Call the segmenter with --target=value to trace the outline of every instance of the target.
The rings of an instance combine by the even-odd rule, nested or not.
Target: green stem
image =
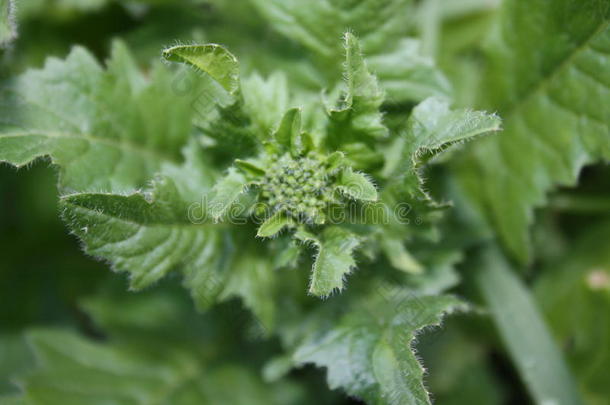
[[[503,342],[518,371],[523,382],[537,405],[578,405],[582,403],[571,374],[566,364],[528,290],[515,275],[503,255],[495,248],[488,248],[481,256],[481,266],[476,275],[476,281]]]

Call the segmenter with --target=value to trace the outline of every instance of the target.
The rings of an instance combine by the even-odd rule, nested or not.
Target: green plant
[[[88,338],[63,330],[33,329],[25,334],[37,360],[35,367],[19,337],[0,335],[0,343],[18,354],[11,369],[33,368],[20,377],[23,393],[0,398],[0,403],[83,404],[310,403],[320,388],[307,364],[325,368],[328,386],[371,404],[430,404],[423,367],[415,352],[415,336],[422,335],[424,358],[443,368],[442,353],[473,352],[470,358],[448,356],[448,371],[432,369],[429,378],[443,403],[501,403],[509,398],[480,353],[498,345],[494,335],[473,333],[465,324],[481,322],[478,308],[486,308],[529,395],[538,404],[603,403],[607,389],[599,383],[603,365],[581,373],[583,358],[565,358],[555,338],[568,336],[561,316],[553,314],[548,284],[563,285],[563,275],[534,277],[535,298],[511,268],[545,267],[572,255],[562,235],[572,233],[571,210],[555,206],[545,197],[556,185],[574,185],[583,165],[610,158],[610,45],[610,4],[607,0],[504,2],[471,1],[458,7],[448,1],[368,0],[311,1],[306,7],[295,1],[213,1],[176,3],[139,1],[126,9],[190,14],[202,3],[218,18],[192,36],[224,44],[179,44],[163,49],[161,60],[143,69],[137,41],[155,43],[158,28],[169,21],[143,20],[141,30],[114,41],[104,66],[84,47],[74,47],[66,58],[48,58],[43,67],[10,76],[0,91],[0,160],[20,168],[46,157],[57,167],[60,217],[88,255],[107,261],[115,272],[126,273],[131,294],[113,280],[100,282],[100,292],[79,298],[78,305],[95,326]],[[579,269],[585,255],[595,264],[595,287],[581,289],[584,313],[594,301],[609,315],[608,261],[601,245],[586,253],[575,253],[572,266]],[[12,6],[0,2],[0,43],[14,40]],[[593,192],[595,221],[609,221],[606,192],[597,180]],[[460,313],[449,337],[426,341],[426,331],[441,324],[446,315]],[[108,2],[85,2],[76,7],[67,2],[57,9],[96,12]],[[582,333],[602,348],[609,345],[607,333]],[[539,301],[551,321],[550,330],[536,306]],[[179,283],[188,291],[195,305],[185,299]],[[340,401],[331,393],[321,401]],[[588,230],[575,226],[586,241]],[[250,22],[254,12],[265,22]],[[265,44],[252,39],[268,34]],[[478,379],[468,383],[469,369]],[[593,356],[585,347],[578,355]]]

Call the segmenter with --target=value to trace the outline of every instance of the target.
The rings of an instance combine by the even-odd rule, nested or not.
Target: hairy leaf
[[[353,1],[349,0],[330,1],[324,0],[311,0],[306,8],[297,0],[250,0],[267,20],[269,20],[274,28],[286,36],[302,44],[315,53],[328,58],[335,58],[342,53],[337,41],[346,31],[351,30],[362,39],[365,49],[369,52],[385,48],[388,44],[406,31],[410,4],[411,0],[392,0],[380,2],[376,0]]]
[[[275,139],[278,145],[279,145],[290,151],[293,157],[299,156],[303,147],[301,143],[301,110],[297,108],[293,108],[286,112],[274,134]]]
[[[83,240],[87,253],[109,260],[116,270],[129,272],[131,288],[142,289],[157,281],[173,270],[179,270],[185,278],[185,283],[200,308],[209,305],[221,289],[224,278],[221,274],[229,264],[229,257],[232,250],[230,239],[225,230],[212,224],[205,198],[211,187],[210,180],[205,177],[206,167],[202,162],[197,147],[189,151],[189,160],[181,167],[167,168],[163,176],[158,177],[150,190],[126,195],[119,195],[96,193],[80,193],[63,196],[60,202],[64,216],[74,234]]]
[[[228,92],[232,94],[238,90],[239,86],[239,65],[237,59],[225,48],[219,45],[213,44],[207,44],[205,45],[179,45],[164,50],[163,55],[167,60],[185,63],[192,66],[200,72],[207,74],[217,82]]]
[[[319,237],[303,231],[298,231],[296,237],[306,243],[314,245],[317,250],[309,287],[309,293],[314,295],[323,297],[328,296],[336,290],[342,290],[344,286],[344,278],[352,269],[356,264],[352,255],[354,250],[360,243],[360,239],[348,231],[338,227],[327,227]]]
[[[105,71],[83,48],[74,48],[65,61],[50,58],[42,70],[30,70],[18,78],[7,89],[1,90],[0,104],[0,159],[20,167],[42,156],[50,156],[53,162],[60,166],[60,185],[68,190],[116,192],[128,191],[143,186],[165,163],[180,163],[182,149],[190,132],[191,110],[188,106],[189,99],[173,93],[170,77],[163,68],[155,68],[151,82],[147,82],[122,44],[114,43],[112,56]]]
[[[375,185],[362,173],[356,172],[351,169],[342,170],[338,180],[338,189],[351,198],[366,201],[376,201],[378,197]]]
[[[478,111],[458,110],[450,110],[448,101],[437,98],[429,98],[415,107],[407,123],[405,157],[412,159],[425,152],[435,152],[454,143],[470,140],[477,136],[500,130],[501,119],[496,115]]]
[[[444,314],[465,308],[460,301],[450,296],[430,296],[420,297],[381,287],[374,297],[363,301],[336,322],[330,323],[323,332],[313,333],[300,344],[293,355],[293,360],[298,364],[312,363],[327,369],[327,380],[331,389],[341,388],[349,394],[364,399],[368,404],[379,405],[411,405],[430,404],[430,397],[423,384],[424,371],[413,351],[413,341],[418,331],[425,327],[439,325]]]
[[[262,237],[273,237],[285,228],[285,227],[294,225],[294,220],[281,211],[278,212],[266,220],[258,229],[257,236]]]
[[[384,98],[382,90],[378,86],[377,79],[369,71],[361,53],[359,42],[353,34],[347,32],[344,37],[346,57],[345,62],[345,80],[346,88],[345,93],[341,98],[338,106],[330,110],[330,124],[328,138],[328,142],[335,147],[341,144],[386,136],[388,132],[387,128],[383,125],[380,108]]]

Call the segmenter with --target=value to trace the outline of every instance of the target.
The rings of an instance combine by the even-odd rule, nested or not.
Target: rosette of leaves
[[[429,402],[422,380],[423,371],[409,347],[416,333],[461,306],[460,300],[438,294],[447,287],[421,287],[430,297],[420,300],[403,285],[397,288],[408,295],[399,308],[393,300],[374,301],[374,316],[355,319],[360,310],[344,308],[342,316],[317,317],[325,324],[310,331],[292,331],[281,321],[292,314],[283,307],[286,301],[297,307],[300,320],[309,309],[299,306],[306,284],[311,295],[325,297],[344,288],[346,275],[356,268],[357,258],[385,271],[382,250],[393,267],[406,272],[424,271],[407,244],[422,233],[402,219],[392,208],[406,203],[433,226],[443,205],[435,202],[424,187],[420,170],[433,155],[450,145],[499,129],[499,118],[486,113],[451,109],[446,98],[429,98],[415,106],[399,104],[390,116],[386,95],[367,66],[355,35],[345,34],[344,81],[329,89],[324,96],[289,84],[281,71],[267,77],[240,74],[237,58],[221,45],[175,46],[164,51],[165,60],[182,62],[196,69],[172,74],[167,67],[158,64],[144,75],[125,46],[116,42],[107,65],[102,67],[89,52],[77,46],[64,61],[51,57],[42,69],[27,71],[4,86],[0,99],[0,159],[19,167],[45,156],[58,168],[61,212],[72,233],[82,240],[86,253],[107,260],[115,270],[129,273],[131,290],[142,290],[172,273],[180,273],[199,309],[239,296],[267,331],[284,335],[287,351],[294,352],[289,367],[312,363],[328,368],[326,358],[344,358],[344,348],[357,346],[350,361],[363,371],[365,386],[358,376],[342,376],[340,368],[329,368],[329,384],[375,403]],[[280,267],[310,266],[303,252],[314,253],[310,278],[303,271],[279,272]],[[371,208],[355,218],[351,213],[353,206]],[[178,90],[180,78],[185,79],[189,92]],[[366,283],[365,296],[378,292]],[[359,303],[361,290],[347,300]],[[417,319],[423,307],[430,316]],[[374,217],[379,209],[388,221]],[[377,314],[384,314],[381,330]]]
[[[85,51],[77,47],[65,61],[50,59],[44,69],[29,71],[6,87],[0,140],[0,159],[21,166],[41,156],[49,156],[59,168],[62,212],[72,231],[85,242],[86,252],[110,261],[116,270],[129,272],[133,290],[147,287],[172,271],[180,271],[197,304],[203,308],[218,300],[240,295],[262,320],[272,324],[276,286],[274,268],[298,265],[299,251],[310,248],[315,255],[308,293],[323,297],[343,288],[345,276],[356,267],[355,250],[360,246],[372,261],[382,248],[396,268],[407,271],[421,270],[403,244],[415,232],[390,209],[400,201],[414,206],[424,215],[440,208],[426,193],[418,170],[425,159],[449,144],[499,129],[497,116],[463,110],[451,111],[446,100],[433,98],[424,101],[390,129],[384,122],[384,93],[368,69],[355,36],[345,34],[344,82],[329,92],[330,102],[323,103],[318,94],[290,88],[280,73],[265,80],[256,75],[240,78],[238,59],[221,45],[181,45],[164,50],[164,59],[193,66],[199,77],[182,72],[197,99],[176,91],[176,80],[161,65],[154,69],[149,80],[140,73],[124,45],[116,44],[106,71]],[[340,213],[351,204],[375,205],[358,218],[338,220],[328,214],[338,207]],[[255,236],[274,236],[285,227],[298,243],[281,240],[261,243]],[[228,212],[239,202],[247,208],[237,224],[226,221]],[[206,199],[200,221],[193,221],[191,208]],[[381,208],[388,222],[369,217]],[[250,271],[251,263],[258,263],[256,272]],[[207,105],[197,108],[202,96]],[[263,204],[266,212],[256,212]]]
[[[384,94],[364,61],[357,39],[351,34],[345,34],[345,83],[332,91],[337,101],[326,106],[324,116],[296,107],[288,109],[269,134],[252,123],[254,118],[238,119],[234,117],[248,117],[247,88],[239,83],[236,58],[223,48],[216,45],[188,45],[169,48],[163,53],[166,59],[185,63],[214,78],[231,96],[229,101],[220,108],[220,116],[229,112],[236,124],[232,128],[235,145],[252,145],[235,153],[239,157],[214,187],[208,212],[215,221],[231,223],[245,214],[258,225],[257,236],[267,238],[276,236],[285,228],[301,244],[312,245],[316,251],[309,291],[312,295],[325,296],[343,288],[344,277],[355,267],[354,251],[363,244],[386,251],[394,266],[409,273],[422,270],[403,246],[406,222],[393,211],[400,202],[413,205],[432,222],[435,217],[428,215],[442,208],[424,190],[419,172],[420,154],[432,155],[452,143],[498,129],[499,118],[479,112],[451,111],[446,101],[434,98],[424,101],[401,127],[405,132],[392,134],[384,122],[382,109]],[[215,125],[203,124],[203,131],[221,144],[226,141],[225,133],[220,133]],[[393,160],[385,158],[379,151],[383,146],[399,150]],[[303,125],[302,115],[322,121],[322,126]],[[386,186],[379,196],[375,183]],[[220,70],[220,60],[231,66]],[[292,244],[289,249],[300,249]]]

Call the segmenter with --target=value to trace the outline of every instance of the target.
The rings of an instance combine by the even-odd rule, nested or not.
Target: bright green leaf
[[[300,138],[301,134],[301,110],[298,108],[293,108],[286,112],[274,134],[275,141],[280,145],[291,152],[293,157],[297,157],[303,149],[302,143]]]
[[[450,110],[447,100],[436,98],[429,98],[415,107],[407,123],[406,137],[407,141],[407,147],[405,151],[405,157],[412,159],[420,153],[430,151],[437,151],[441,148],[454,143],[470,140],[477,136],[500,130],[501,120],[498,116],[478,111],[458,110]]]
[[[125,195],[93,193],[83,193],[64,196],[60,201],[64,217],[73,232],[84,241],[86,253],[109,260],[116,270],[129,272],[132,289],[142,289],[157,281],[173,270],[179,270],[184,276],[184,283],[190,290],[198,306],[205,307],[211,304],[223,285],[224,278],[220,275],[230,263],[232,247],[226,231],[212,224],[205,197],[211,188],[210,179],[205,177],[206,167],[201,161],[200,150],[193,148],[187,163],[180,167],[166,168],[165,175],[158,178],[154,183],[151,190]]]
[[[370,138],[377,138],[386,136],[388,132],[382,121],[382,116],[380,109],[384,99],[383,93],[379,86],[376,78],[369,71],[362,55],[359,43],[355,36],[349,32],[344,35],[346,56],[345,63],[345,76],[346,88],[345,93],[341,98],[340,103],[337,107],[330,110],[330,127],[327,141],[332,145],[357,141]]]
[[[350,198],[366,201],[376,201],[378,197],[376,187],[366,175],[354,171],[351,169],[346,169],[341,172],[336,183],[339,190]]]
[[[272,237],[276,235],[286,227],[293,226],[295,221],[292,218],[281,211],[279,211],[273,215],[269,218],[259,227],[257,235],[259,237],[267,238]]]
[[[296,237],[305,243],[312,244],[317,250],[317,254],[315,258],[309,288],[309,293],[318,296],[325,297],[330,295],[336,290],[342,290],[344,286],[344,280],[346,276],[356,265],[352,252],[356,249],[360,242],[359,238],[348,231],[338,227],[327,227],[320,237],[301,231],[297,231]]]
[[[285,112],[289,108],[290,98],[288,81],[284,72],[280,71],[272,74],[265,79],[258,74],[254,74],[244,79],[242,83],[242,92],[244,100],[244,109],[256,125],[261,139],[265,139],[273,131]]]
[[[163,51],[164,58],[171,61],[185,63],[210,76],[228,92],[232,94],[238,90],[239,86],[239,65],[236,57],[229,52],[226,48],[216,44],[207,44],[205,45],[180,45],[168,48]]]
[[[394,268],[409,273],[415,274],[422,273],[423,267],[407,250],[400,239],[395,239],[385,235],[380,239],[381,246],[386,256]]]

